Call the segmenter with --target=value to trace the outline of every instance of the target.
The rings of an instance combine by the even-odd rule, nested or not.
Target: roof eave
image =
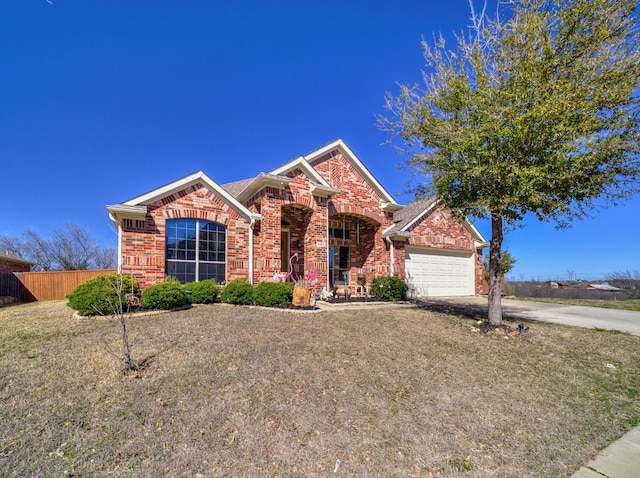
[[[341,191],[332,187],[318,184],[312,184],[311,189],[311,193],[316,196],[322,197],[329,198],[336,194],[337,194]]]
[[[402,241],[407,242],[411,237],[415,236],[413,234],[405,231],[390,231],[382,234],[382,237],[386,239],[386,238],[397,241]]]
[[[273,174],[261,173],[242,190],[235,198],[242,203],[243,203],[252,197],[256,193],[265,187],[272,187],[278,189],[283,189],[287,187],[291,181],[291,178]]]
[[[117,204],[115,205],[107,205],[106,207],[112,220],[116,221],[118,219],[126,219],[141,220],[145,219],[147,212],[147,207],[144,205],[137,205],[135,206],[123,204]]]
[[[394,202],[393,203],[382,201],[381,202],[381,207],[384,212],[393,213],[398,211],[404,209],[404,206]]]
[[[146,212],[146,206],[155,202],[162,198],[166,197],[195,184],[199,182],[204,184],[208,189],[225,202],[240,215],[248,220],[255,219],[255,214],[245,207],[239,200],[235,198],[221,186],[211,179],[202,171],[198,171],[173,182],[122,203],[117,206],[144,206]]]
[[[275,169],[270,171],[270,174],[277,175],[283,175],[296,169],[302,170],[312,182],[327,188],[331,188],[330,184],[317,172],[303,156],[299,156],[299,157]]]
[[[14,264],[32,266],[37,264],[17,256],[11,255],[0,254],[0,259],[7,262]]]

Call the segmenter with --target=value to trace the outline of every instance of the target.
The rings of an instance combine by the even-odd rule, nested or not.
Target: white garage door
[[[475,294],[474,279],[474,268],[473,253],[459,252],[412,247],[406,247],[405,252],[405,264],[407,279],[414,296],[467,296]]]

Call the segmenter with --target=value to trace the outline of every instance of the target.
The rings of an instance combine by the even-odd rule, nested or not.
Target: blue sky
[[[102,243],[116,247],[116,234],[104,206],[123,201],[201,169],[219,184],[251,177],[341,137],[399,202],[407,203],[406,172],[398,167],[401,160],[375,125],[375,115],[384,113],[384,93],[398,91],[397,83],[419,83],[424,64],[420,42],[435,32],[461,32],[469,23],[468,0],[266,1],[135,1],[3,0],[0,4],[0,171],[3,189],[0,211],[0,234],[20,235],[28,227],[47,237],[53,228],[71,222],[85,227]],[[610,208],[564,232],[532,219],[506,236],[505,245],[518,261],[511,277],[567,279],[567,275],[593,279],[614,271],[640,270],[640,256],[635,245],[640,234],[640,197],[620,207]],[[490,238],[490,225],[484,221],[473,221],[486,238]]]

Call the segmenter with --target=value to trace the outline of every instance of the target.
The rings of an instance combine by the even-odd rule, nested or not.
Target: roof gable
[[[144,218],[146,214],[146,206],[151,204],[197,183],[201,183],[215,195],[227,204],[239,214],[247,220],[252,220],[259,219],[260,216],[252,212],[244,206],[226,190],[211,179],[202,171],[198,171],[182,178],[155,189],[117,205],[107,206],[112,218]]]
[[[315,169],[312,163],[327,154],[337,150],[362,177],[372,190],[376,192],[381,199],[381,208],[388,213],[400,210],[403,206],[399,205],[387,190],[383,187],[346,144],[342,139],[338,139],[316,150],[287,162],[271,170],[267,173],[261,173],[255,177],[229,183],[222,185],[226,191],[240,202],[244,203],[265,186],[269,186],[282,189],[288,186],[290,179],[287,174],[299,168],[310,182],[311,186],[310,190],[312,194],[322,197],[330,197],[340,192],[329,184],[327,180]]]
[[[244,203],[249,199],[257,192],[266,187],[271,187],[279,189],[283,189],[290,183],[291,179],[285,176],[266,173],[260,173],[258,176],[226,185],[224,187],[226,190],[229,186],[234,193],[233,196],[240,202]]]
[[[305,175],[311,184],[311,193],[323,197],[329,197],[339,192],[339,191],[331,186],[311,165],[304,157],[301,156],[271,171],[271,174],[281,175],[285,175],[297,169],[301,170]]]
[[[383,237],[389,237],[401,240],[408,239],[411,235],[410,230],[424,219],[432,210],[438,206],[438,202],[435,196],[431,196],[426,198],[420,199],[407,204],[403,209],[394,213],[394,224],[388,228],[383,233]],[[487,247],[488,243],[476,227],[465,216],[462,222],[464,227],[468,230],[474,240],[476,247]]]
[[[304,156],[304,159],[310,164],[335,150],[339,151],[342,155],[366,182],[372,190],[376,192],[381,200],[381,208],[387,212],[392,212],[400,210],[403,206],[399,205],[392,196],[381,184],[365,166],[342,139],[338,139]]]

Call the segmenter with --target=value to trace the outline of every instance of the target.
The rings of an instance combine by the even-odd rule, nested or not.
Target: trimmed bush
[[[176,278],[172,277],[167,277],[164,282],[148,287],[143,291],[141,299],[141,307],[145,309],[164,310],[168,310],[183,306],[189,303],[187,295],[182,286]]]
[[[197,282],[186,283],[182,286],[185,291],[190,291],[189,299],[192,304],[204,304],[213,303],[218,300],[219,288],[214,279],[210,279]]]
[[[408,291],[408,287],[406,283],[400,279],[394,276],[378,276],[373,279],[371,283],[371,287],[370,291],[372,295],[379,299],[385,300],[398,301],[405,300]]]
[[[226,303],[240,305],[248,305],[253,304],[254,289],[251,283],[247,279],[239,278],[231,281],[225,286],[220,295],[221,301]]]
[[[74,309],[82,316],[101,315],[111,315],[118,311],[119,304],[118,289],[120,289],[123,311],[127,311],[124,294],[132,293],[136,296],[139,296],[139,288],[137,282],[131,277],[126,275],[112,274],[97,276],[79,285],[74,291],[67,295],[68,302],[68,306]]]
[[[253,300],[256,305],[265,306],[272,306],[285,304],[292,302],[294,284],[290,282],[261,282],[255,287],[253,292],[254,294]]]

